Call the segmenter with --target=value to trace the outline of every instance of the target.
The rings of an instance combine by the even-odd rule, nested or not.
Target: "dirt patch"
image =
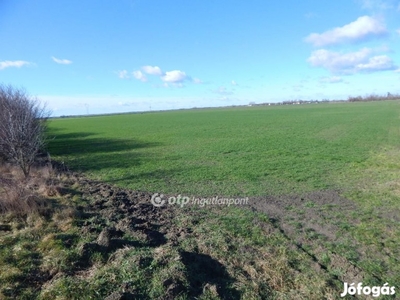
[[[338,231],[340,231],[340,226],[343,221],[343,216],[347,217],[345,222],[355,225],[359,221],[353,217],[352,213],[357,210],[357,205],[353,202],[340,196],[339,191],[318,191],[302,195],[278,196],[268,196],[264,198],[256,198],[250,199],[250,206],[257,210],[265,213],[273,220],[279,223],[280,227],[287,235],[291,236],[298,233],[300,229],[310,229],[322,235],[331,240],[336,240]],[[301,242],[300,238],[297,242]]]
[[[344,282],[361,282],[366,274],[354,264],[353,260],[361,260],[367,249],[361,245],[357,244],[353,237],[348,233],[347,228],[357,225],[360,221],[353,215],[358,209],[355,203],[341,196],[339,191],[318,191],[301,195],[277,196],[269,196],[250,199],[250,207],[258,211],[264,212],[278,229],[302,251],[306,252],[317,264],[316,267],[331,273],[336,278]],[[347,258],[337,254],[335,249],[342,244],[349,247]]]
[[[174,211],[173,207],[168,207],[156,208],[150,203],[151,194],[146,192],[127,190],[103,183],[87,180],[89,179],[79,177],[78,180],[83,200],[90,204],[84,209],[84,218],[81,219],[81,232],[84,234],[91,233],[98,236],[93,242],[87,243],[82,246],[82,259],[85,259],[86,253],[101,252],[110,254],[120,248],[127,246],[141,247],[146,246],[156,247],[166,243],[166,234],[172,230],[170,227],[170,220],[174,218]]]

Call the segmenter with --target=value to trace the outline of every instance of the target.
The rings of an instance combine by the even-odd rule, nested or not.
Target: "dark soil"
[[[84,208],[81,228],[82,233],[98,233],[97,239],[93,242],[106,251],[115,250],[126,245],[135,245],[139,246],[139,242],[133,242],[122,237],[131,236],[140,241],[140,246],[158,246],[166,243],[166,234],[173,230],[170,226],[170,220],[174,218],[174,208],[166,206],[158,208],[153,206],[150,201],[152,194],[145,192],[127,190],[106,184],[89,180],[78,175],[76,179],[79,184],[79,189],[82,193],[82,199],[90,203]]]

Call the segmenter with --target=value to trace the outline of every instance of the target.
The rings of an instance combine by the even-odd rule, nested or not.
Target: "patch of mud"
[[[96,239],[89,248],[93,247],[107,251],[113,251],[124,246],[150,246],[155,247],[164,244],[167,240],[165,236],[171,230],[170,225],[170,220],[174,218],[175,213],[173,207],[165,207],[157,208],[152,205],[150,201],[152,194],[145,192],[127,190],[103,183],[90,181],[86,179],[79,180],[83,200],[87,200],[89,204],[85,209],[85,213],[88,217],[82,222],[81,229],[82,233],[90,232],[99,234]]]

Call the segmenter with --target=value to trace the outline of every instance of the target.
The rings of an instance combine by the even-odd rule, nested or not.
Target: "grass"
[[[193,236],[181,240],[178,246],[165,245],[154,248],[123,248],[114,253],[105,263],[97,263],[89,277],[69,276],[62,276],[40,294],[41,299],[53,299],[58,296],[64,299],[76,299],[83,298],[102,299],[112,291],[120,289],[121,283],[135,287],[135,296],[139,299],[155,299],[164,297],[171,286],[177,287],[178,291],[174,299],[222,299],[240,299],[257,299],[299,297],[296,299],[315,299],[334,294],[334,289],[329,281],[329,276],[318,275],[309,269],[310,258],[295,250],[289,250],[290,242],[278,232],[272,234],[264,231],[270,227],[249,229],[249,224],[268,221],[263,214],[254,216],[250,211],[233,209],[228,211],[215,209],[206,214],[216,221],[197,224],[203,212],[197,210],[187,209],[186,214],[182,214],[174,221],[174,225],[184,228],[193,228]],[[220,274],[216,278],[215,273]],[[292,264],[296,264],[294,269]]]
[[[333,295],[334,291],[328,274],[317,274],[307,269],[312,260],[300,250],[290,248],[290,241],[276,229],[266,215],[233,207],[228,209],[216,207],[200,209],[191,205],[176,212],[176,217],[167,219],[164,225],[173,229],[169,234],[169,242],[155,245],[147,245],[141,234],[123,235],[125,246],[105,250],[94,247],[87,256],[82,250],[84,245],[92,245],[101,230],[113,223],[99,211],[88,210],[88,205],[96,203],[96,198],[89,191],[98,184],[94,183],[88,190],[66,175],[53,174],[52,183],[58,185],[63,193],[47,199],[49,203],[46,215],[11,213],[0,215],[0,243],[0,299],[103,299],[116,291],[134,291],[135,299],[153,299],[169,297],[176,299],[251,299],[270,298],[283,299],[300,295],[302,299],[320,298],[326,295]],[[2,224],[11,224],[18,221],[18,227],[7,227]],[[80,212],[70,213],[72,208],[77,209],[81,205]],[[150,216],[146,223],[158,221]]]
[[[329,208],[333,215],[321,223],[321,227],[331,223],[339,228],[335,235],[345,234],[346,238],[339,242],[330,243],[321,235],[309,228],[304,229],[305,246],[304,251],[322,262],[330,262],[325,267],[333,275],[345,278],[328,254],[337,255],[366,272],[365,280],[371,284],[400,281],[399,261],[395,258],[390,259],[381,253],[388,253],[393,257],[400,257],[400,230],[397,216],[400,211],[400,118],[400,103],[396,100],[383,102],[324,104],[195,110],[54,120],[50,125],[49,135],[55,139],[50,143],[50,150],[53,155],[75,169],[83,171],[92,177],[133,189],[164,193],[203,196],[255,196],[300,194],[321,190],[339,190],[342,195],[358,205],[357,211],[352,212],[355,222],[346,221],[351,213]],[[304,207],[288,207],[297,213],[298,220],[302,221],[309,217],[305,213],[307,209],[319,209],[313,201],[307,201]],[[302,232],[302,222],[290,221]],[[370,254],[361,253],[363,249],[371,249]],[[228,232],[236,232],[236,228],[228,228]]]
[[[0,299],[29,299],[36,298],[40,291],[42,284],[48,280],[50,274],[54,274],[72,269],[74,261],[73,255],[74,251],[65,246],[59,232],[63,230],[50,220],[47,220],[39,216],[34,216],[32,224],[19,219],[19,223],[25,226],[19,230],[15,229],[9,233],[0,235],[0,241],[2,245],[0,252]],[[2,215],[0,222],[7,222]]]
[[[377,154],[385,147],[399,147],[400,140],[398,112],[400,107],[397,101],[382,102],[308,105],[296,106],[258,107],[180,111],[51,120],[49,136],[54,139],[49,143],[49,150],[56,159],[62,160],[73,169],[83,171],[93,177],[137,190],[143,189],[156,192],[209,196],[221,195],[236,196],[256,196],[268,194],[285,194],[316,190],[341,188],[347,181],[351,170],[358,170],[373,154]]]
[[[33,217],[20,222],[4,215],[0,220],[0,240],[4,247],[0,248],[0,298],[79,299],[103,299],[115,291],[130,290],[139,299],[154,299],[168,296],[181,299],[338,299],[344,283],[362,280],[364,285],[397,285],[400,280],[400,228],[399,224],[400,202],[400,101],[377,102],[347,103],[211,109],[76,118],[52,119],[49,125],[49,151],[53,158],[92,178],[130,189],[176,195],[204,197],[243,197],[276,203],[263,212],[234,207],[189,207],[177,208],[164,225],[168,228],[162,244],[147,244],[144,232],[123,235],[126,245],[109,253],[90,248],[89,257],[83,254],[82,245],[91,245],[103,228],[112,225],[113,220],[91,211],[84,219],[75,208],[98,200],[93,195],[98,186],[82,191],[78,182],[51,183],[64,192],[49,198],[57,209],[43,217]],[[35,274],[50,274],[51,280],[33,281]],[[329,203],[326,198],[336,194],[336,202]],[[82,266],[82,259],[87,259],[89,264]],[[274,216],[278,208],[281,215]],[[83,227],[92,228],[87,233]]]

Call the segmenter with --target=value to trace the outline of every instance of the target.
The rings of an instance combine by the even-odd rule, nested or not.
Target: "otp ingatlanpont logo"
[[[162,194],[156,193],[154,194],[153,194],[151,198],[151,204],[152,202],[153,206],[158,207],[162,207],[165,203],[166,201],[163,199],[164,195]]]

